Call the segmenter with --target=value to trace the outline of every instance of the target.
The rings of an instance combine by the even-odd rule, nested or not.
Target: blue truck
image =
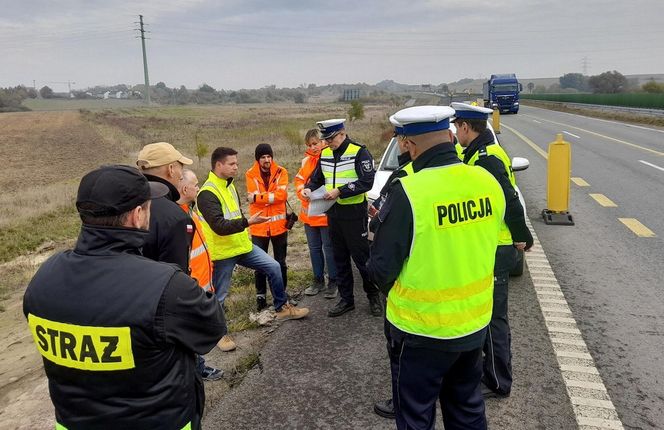
[[[502,113],[507,112],[517,114],[519,109],[519,94],[522,90],[522,84],[518,82],[515,74],[493,74],[489,80],[483,83],[483,97],[485,106],[493,109],[497,109]]]

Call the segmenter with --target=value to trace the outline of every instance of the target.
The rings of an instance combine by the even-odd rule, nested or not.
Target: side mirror
[[[515,171],[521,171],[526,170],[529,166],[529,161],[527,158],[519,157],[514,157],[512,160],[512,170]]]
[[[519,83],[518,86],[518,91],[521,92],[523,91],[523,87],[522,83]]]

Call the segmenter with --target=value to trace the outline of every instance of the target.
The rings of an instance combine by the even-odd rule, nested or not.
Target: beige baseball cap
[[[138,155],[136,164],[142,168],[150,168],[162,166],[178,161],[184,165],[189,165],[194,164],[192,160],[184,156],[168,142],[158,142],[146,145],[142,148]]]

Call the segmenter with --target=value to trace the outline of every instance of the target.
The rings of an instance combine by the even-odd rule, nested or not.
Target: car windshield
[[[384,157],[382,169],[391,171],[396,170],[399,166],[398,158],[399,152],[399,146],[394,136],[388,145],[388,150]]]

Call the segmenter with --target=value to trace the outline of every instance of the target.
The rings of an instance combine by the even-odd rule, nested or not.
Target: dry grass
[[[195,158],[196,134],[212,150],[218,146],[231,146],[238,150],[241,170],[236,185],[240,195],[244,194],[244,173],[254,161],[254,147],[263,142],[272,144],[276,162],[288,169],[290,178],[289,199],[295,210],[299,211],[299,203],[294,195],[293,178],[299,168],[304,151],[303,138],[307,130],[314,127],[317,120],[345,117],[349,105],[332,103],[311,105],[281,104],[238,106],[184,106],[161,108],[130,107],[110,110],[66,112],[35,112],[4,114],[0,116],[0,156],[7,161],[0,183],[7,191],[0,199],[0,261],[7,261],[35,250],[44,241],[76,238],[79,224],[73,205],[77,182],[84,173],[102,164],[118,163],[133,164],[137,153],[144,144],[159,141],[170,142],[188,156]],[[366,145],[376,157],[380,156],[389,138],[388,115],[395,109],[387,106],[365,106],[365,119],[347,123],[348,134],[355,140]],[[252,271],[238,270],[234,278],[230,297],[227,303],[231,330],[235,332],[256,327],[246,317],[255,307],[255,294]],[[298,223],[289,235],[289,293],[296,297],[311,281],[309,257],[303,226]],[[209,171],[207,159],[193,166],[202,182]]]

